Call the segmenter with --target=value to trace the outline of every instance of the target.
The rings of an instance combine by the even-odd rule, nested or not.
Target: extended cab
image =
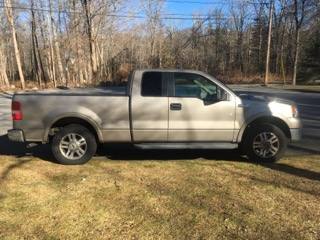
[[[251,96],[238,96],[231,90],[213,77],[202,72],[182,70],[136,70],[129,77],[127,87],[86,89],[56,90],[23,92],[14,94],[12,104],[13,129],[8,131],[9,140],[24,142],[38,142],[51,144],[53,153],[58,162],[65,164],[81,164],[90,160],[95,153],[98,143],[117,142],[129,142],[143,148],[200,148],[233,149],[240,147],[245,154],[252,160],[265,161],[275,161],[283,155],[289,141],[300,140],[300,122],[297,109],[294,103],[276,99],[269,101]]]

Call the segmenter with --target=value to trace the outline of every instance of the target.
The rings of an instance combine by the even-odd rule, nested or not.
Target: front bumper
[[[8,130],[8,136],[9,140],[17,142],[25,142],[24,134],[22,130],[18,129],[10,129],[12,130]]]
[[[295,142],[296,141],[300,141],[302,137],[301,128],[297,128],[295,129],[290,129],[291,139],[291,141]]]

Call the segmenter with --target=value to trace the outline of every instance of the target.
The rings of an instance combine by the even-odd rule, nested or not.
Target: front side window
[[[144,96],[153,96],[151,97],[158,96],[166,96],[166,91],[165,87],[164,80],[162,77],[162,73],[160,72],[145,72],[142,77],[141,90],[141,95]]]
[[[205,78],[201,76],[196,74],[186,73],[175,73],[174,76],[175,97],[192,97],[197,98],[208,101],[213,101],[217,100],[217,96],[218,88],[216,84]]]

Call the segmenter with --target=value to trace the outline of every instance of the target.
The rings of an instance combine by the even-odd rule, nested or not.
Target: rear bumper
[[[292,142],[300,141],[302,137],[301,128],[297,128],[295,129],[290,129],[291,139]]]
[[[9,140],[17,142],[25,142],[25,139],[23,131],[19,129],[10,129],[12,130],[8,130],[8,136]]]

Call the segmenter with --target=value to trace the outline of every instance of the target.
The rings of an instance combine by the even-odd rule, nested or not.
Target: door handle
[[[181,110],[182,109],[182,105],[179,103],[171,103],[170,106],[170,110],[177,111]]]

